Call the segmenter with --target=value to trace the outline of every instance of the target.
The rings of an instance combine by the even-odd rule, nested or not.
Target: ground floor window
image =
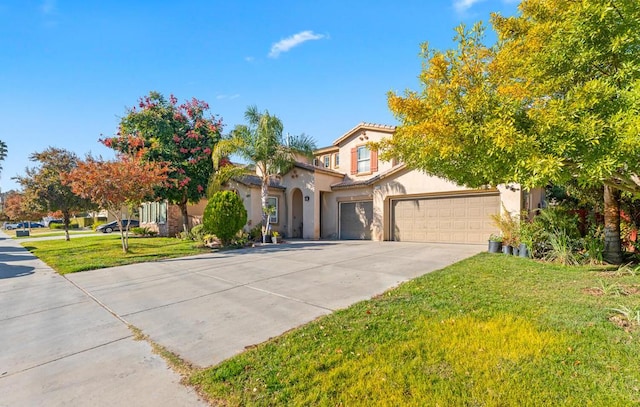
[[[142,223],[155,223],[162,224],[166,223],[167,217],[167,210],[168,206],[166,200],[161,202],[151,202],[143,203],[140,208],[140,219]]]
[[[275,224],[279,223],[278,214],[279,210],[278,203],[278,198],[276,197],[271,196],[267,198],[267,206],[270,210],[270,222],[271,224]]]

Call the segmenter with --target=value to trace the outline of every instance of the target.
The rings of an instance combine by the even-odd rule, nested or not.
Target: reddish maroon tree
[[[137,107],[128,109],[126,116],[121,120],[118,134],[114,137],[107,138],[100,140],[104,145],[122,153],[142,152],[141,158],[146,161],[170,164],[167,182],[161,188],[157,188],[155,195],[181,207],[183,230],[189,230],[187,203],[196,203],[206,196],[206,187],[214,170],[211,155],[213,149],[220,139],[222,124],[221,120],[208,113],[210,105],[195,98],[180,105],[173,95],[167,100],[159,93],[151,91],[148,96],[141,98]]]
[[[168,166],[159,163],[142,161],[139,157],[123,154],[115,161],[105,161],[89,157],[86,161],[82,162],[65,177],[65,182],[70,185],[73,192],[83,198],[87,198],[109,212],[117,221],[120,229],[123,252],[127,253],[129,248],[128,237],[128,226],[123,229],[122,224],[123,217],[130,218],[131,209],[136,207],[153,195],[155,188],[162,187],[167,178]]]

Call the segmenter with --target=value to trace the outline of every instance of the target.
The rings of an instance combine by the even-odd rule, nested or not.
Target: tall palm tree
[[[238,125],[233,129],[228,137],[217,144],[213,151],[213,160],[217,170],[222,158],[235,154],[255,165],[257,175],[261,177],[261,195],[263,243],[267,232],[269,214],[268,201],[268,187],[270,178],[275,175],[285,173],[291,169],[295,162],[297,153],[311,157],[316,146],[314,140],[307,135],[291,136],[283,137],[283,124],[277,116],[269,114],[266,110],[261,114],[255,105],[247,108],[245,115],[246,125]],[[226,178],[238,174],[238,169],[226,171]],[[224,176],[225,171],[218,171],[218,176]]]
[[[3,162],[6,157],[8,151],[7,146],[7,145],[4,141],[0,140],[0,163],[2,160]],[[2,169],[2,167],[1,162],[0,164],[0,173]]]

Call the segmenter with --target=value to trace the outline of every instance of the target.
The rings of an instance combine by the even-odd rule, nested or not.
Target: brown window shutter
[[[370,168],[371,172],[377,172],[378,170],[378,154],[377,150],[372,150],[370,153]]]
[[[351,151],[351,174],[357,174],[357,150],[356,148],[352,148]]]

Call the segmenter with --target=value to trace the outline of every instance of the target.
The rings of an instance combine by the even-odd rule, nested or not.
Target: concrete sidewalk
[[[149,345],[143,341],[135,341],[125,323],[100,305],[72,283],[55,272],[7,236],[0,232],[0,406],[112,406],[116,405],[137,406],[192,406],[203,405],[193,390],[180,384],[180,377],[168,368],[163,359],[152,353]]]
[[[67,275],[69,279],[87,291],[119,316],[140,329],[152,339],[197,366],[204,367],[216,364],[254,345],[336,310],[376,295],[402,282],[443,267],[486,249],[484,245],[459,245],[358,241],[299,241],[286,244],[265,246],[78,273]]]

